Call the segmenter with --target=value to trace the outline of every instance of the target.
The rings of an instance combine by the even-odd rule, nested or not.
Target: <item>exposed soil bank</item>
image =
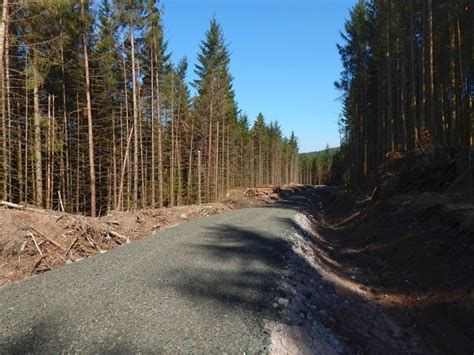
[[[296,254],[305,256],[306,263],[299,262],[297,258],[288,258],[288,273],[282,276],[281,293],[289,302],[280,306],[281,322],[271,327],[274,332],[271,352],[278,354],[297,352],[306,353],[418,353],[471,354],[474,349],[474,257],[473,229],[472,219],[474,208],[455,195],[449,196],[431,193],[413,193],[396,196],[384,201],[361,200],[351,194],[330,188],[317,188],[310,198],[313,203],[306,213],[299,214],[294,222],[295,233],[289,237]]]

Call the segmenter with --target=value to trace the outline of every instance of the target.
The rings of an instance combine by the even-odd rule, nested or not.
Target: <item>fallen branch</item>
[[[32,227],[32,228],[36,233],[37,234],[48,241],[50,243],[59,248],[63,250],[66,248],[59,243]]]
[[[95,249],[96,247],[96,246],[89,235],[87,234],[85,234],[85,237],[91,246],[91,247]]]
[[[19,209],[21,210],[25,209],[25,206],[9,202],[5,201],[1,200],[3,201],[0,201],[0,205],[15,209]]]
[[[55,222],[57,223],[58,222],[66,216],[65,214],[58,216],[54,216],[55,220],[56,218]]]
[[[32,239],[41,257],[42,255],[43,257],[43,254],[41,250],[42,249],[40,249],[35,237],[34,236],[31,232],[28,232],[29,235]]]
[[[65,262],[67,263],[67,259],[66,259],[58,253],[55,253],[55,255],[56,255]]]
[[[467,177],[470,172],[469,170],[465,172],[456,179],[444,192],[446,194],[450,192],[452,190],[461,182],[462,182],[465,177]]]
[[[64,257],[67,257],[68,254],[74,245],[77,241],[78,240],[78,236],[77,235],[66,251],[64,255]]]
[[[39,265],[44,257],[45,256],[41,256],[35,263],[33,266],[32,270],[30,271],[33,273]]]
[[[61,194],[60,190],[58,190],[58,196],[60,204],[60,207],[62,212],[65,212],[64,206],[62,201]]]
[[[116,232],[112,231],[108,231],[108,234],[112,236],[113,237],[120,239],[123,242],[127,244],[131,242],[130,241],[129,237],[126,237]]]
[[[47,211],[35,208],[29,207],[25,205],[21,205],[13,203],[7,201],[1,200],[0,202],[0,206],[4,206],[9,208],[22,210],[26,210],[34,212],[36,212],[44,214],[48,213]]]

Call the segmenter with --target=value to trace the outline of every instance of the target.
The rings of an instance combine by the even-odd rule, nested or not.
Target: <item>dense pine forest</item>
[[[355,187],[366,187],[374,181],[378,168],[385,160],[418,150],[429,149],[448,152],[457,165],[457,173],[472,188],[472,168],[471,147],[473,143],[473,120],[474,16],[473,2],[466,0],[453,1],[445,0],[413,0],[407,1],[377,0],[361,1],[354,6],[345,25],[339,50],[344,69],[336,86],[342,91],[343,109],[341,124],[343,139],[338,169],[343,171],[345,182]]]
[[[336,166],[337,163],[339,148],[330,148],[328,145],[325,150],[306,153],[300,153],[299,164],[300,171],[299,174],[299,182],[308,185],[315,185],[334,184],[341,183],[335,180],[333,165],[336,158]]]
[[[174,64],[163,29],[161,4],[153,0],[51,0],[23,1],[3,0],[0,30],[0,131],[0,198],[12,202],[26,202],[44,208],[96,215],[110,211],[180,205],[219,200],[231,187],[289,183],[298,180],[298,146],[296,136],[284,137],[278,122],[267,122],[261,113],[253,123],[238,107],[233,90],[229,50],[221,28],[216,19],[211,19],[209,28],[202,42],[195,71],[197,79],[188,86],[186,57]]]

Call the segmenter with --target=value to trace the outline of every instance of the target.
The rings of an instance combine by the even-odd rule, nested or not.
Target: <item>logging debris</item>
[[[50,270],[61,265],[72,263],[94,255],[104,253],[117,247],[151,235],[155,232],[187,221],[240,208],[265,205],[277,200],[280,189],[272,186],[265,186],[252,189],[236,189],[229,191],[225,199],[220,202],[201,205],[195,205],[124,212],[112,211],[104,217],[94,218],[55,211],[42,210],[25,204],[18,204],[0,200],[0,286],[7,283]],[[287,186],[284,191],[292,191],[295,186]]]

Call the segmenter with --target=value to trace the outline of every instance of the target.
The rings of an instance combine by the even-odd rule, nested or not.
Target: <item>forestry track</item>
[[[61,352],[100,353],[105,352],[128,353],[264,353],[270,344],[263,320],[276,318],[279,312],[271,305],[275,296],[275,285],[283,266],[283,253],[291,249],[287,237],[290,232],[293,218],[304,205],[295,195],[295,198],[265,207],[242,209],[189,222],[158,232],[153,236],[116,249],[0,288],[0,353],[57,353]]]

